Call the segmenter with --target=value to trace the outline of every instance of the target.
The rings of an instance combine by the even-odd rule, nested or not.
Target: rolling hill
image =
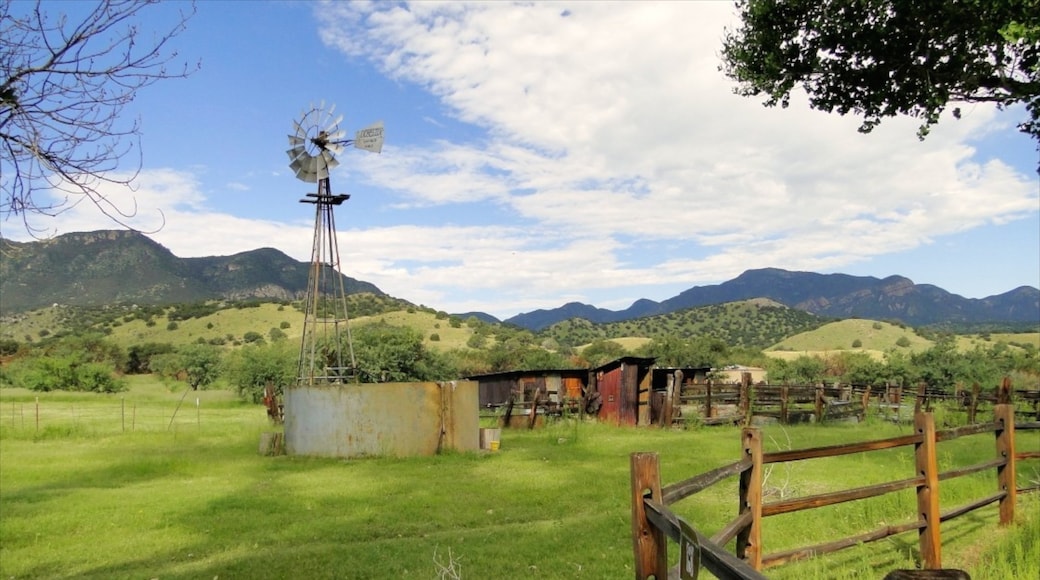
[[[119,230],[104,231],[65,234],[45,241],[22,243],[0,239],[0,309],[5,315],[57,304],[88,306],[124,303],[162,305],[210,300],[239,300],[251,298],[286,300],[299,299],[306,294],[309,264],[295,260],[275,249],[264,248],[227,256],[178,258],[166,248],[139,232]],[[384,294],[372,284],[343,276],[347,293]]]

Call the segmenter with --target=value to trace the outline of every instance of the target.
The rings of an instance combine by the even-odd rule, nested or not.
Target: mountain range
[[[0,241],[0,312],[6,314],[58,304],[94,306],[117,303],[169,304],[211,300],[273,299],[290,301],[305,296],[310,265],[269,247],[226,256],[181,258],[140,232],[117,230],[65,234],[37,242]],[[897,320],[916,326],[943,324],[1009,324],[1032,327],[1040,326],[1040,289],[1024,286],[988,298],[970,299],[899,276],[883,278],[792,271],[768,268],[749,270],[729,281],[716,285],[693,287],[665,301],[638,300],[625,310],[614,311],[574,302],[556,308],[519,314],[504,321],[536,332],[563,320],[579,318],[595,323],[615,322],[715,304],[765,297],[789,307],[825,317]],[[386,295],[373,284],[343,276],[346,292]],[[458,316],[475,316],[489,322],[500,322],[486,313],[470,312]]]
[[[0,309],[4,314],[30,310],[58,303],[79,306],[94,306],[117,303],[160,304],[185,303],[218,299],[228,300],[261,299],[290,300],[303,298],[306,294],[310,264],[293,259],[277,249],[263,248],[227,256],[178,258],[166,248],[139,232],[122,230],[105,230],[96,232],[70,233],[42,241],[22,243],[0,239]],[[382,291],[372,284],[343,276],[347,293],[367,292],[382,295]]]
[[[570,303],[555,309],[534,311],[518,315],[504,321],[537,331],[563,320],[580,318],[597,323],[614,322],[714,304],[757,298],[768,298],[789,307],[832,318],[865,318],[879,320],[898,320],[914,326],[946,324],[994,324],[1040,325],[1040,289],[1023,286],[1002,294],[980,299],[971,299],[950,293],[934,285],[918,284],[900,275],[884,278],[788,271],[774,268],[749,270],[732,280],[717,285],[693,287],[661,302],[644,299],[638,300],[625,310],[611,311],[580,303]]]

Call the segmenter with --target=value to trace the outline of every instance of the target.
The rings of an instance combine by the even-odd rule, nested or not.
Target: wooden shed
[[[595,383],[589,387],[599,402],[598,416],[601,421],[618,425],[650,425],[650,408],[652,369],[655,358],[623,357],[593,369],[591,379]]]
[[[577,412],[583,410],[582,404],[589,382],[590,373],[588,369],[542,369],[540,370],[517,370],[471,376],[466,379],[478,382],[479,404],[482,410],[495,409],[509,405],[516,408],[512,414],[529,414],[530,409],[534,409],[536,403],[545,410],[553,412],[563,409],[569,409]]]

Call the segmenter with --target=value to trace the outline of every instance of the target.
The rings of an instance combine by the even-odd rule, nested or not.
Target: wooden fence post
[[[997,422],[996,437],[997,456],[1006,459],[1006,463],[997,468],[998,489],[1006,493],[999,503],[1000,525],[1008,525],[1013,523],[1015,510],[1017,487],[1015,457],[1015,417],[1014,406],[1010,404],[1001,404],[994,407],[995,421]]]
[[[997,391],[997,404],[1012,404],[1012,389],[1010,377],[1005,376],[1002,381],[1002,382]]]
[[[713,416],[712,411],[712,393],[713,379],[706,380],[706,394],[704,415],[706,418],[710,418]]]
[[[540,403],[542,391],[542,386],[535,389],[534,397],[532,403],[528,426],[528,429],[533,429],[536,424],[538,407]]]
[[[815,419],[817,424],[821,424],[823,420],[824,404],[824,386],[821,384],[817,384],[815,388]]]
[[[970,403],[968,410],[968,424],[975,424],[980,390],[980,386],[977,382],[973,384]]]
[[[667,428],[672,426],[673,418],[673,396],[676,388],[674,372],[666,377],[666,385],[663,404],[661,409],[661,413],[659,418],[660,426]]]
[[[632,533],[635,562],[635,580],[645,580],[651,577],[661,580],[668,579],[667,540],[664,531],[656,528],[648,520],[643,500],[647,496],[656,501],[660,502],[662,498],[658,454],[649,452],[631,453],[630,461],[632,504]]]
[[[871,386],[867,385],[862,395],[861,403],[862,409],[862,416],[861,420],[866,420],[868,415],[869,406],[871,391]]]
[[[736,535],[736,557],[745,559],[755,570],[762,570],[762,501],[763,457],[761,431],[756,428],[743,428],[742,433],[743,453],[753,461],[751,468],[741,473],[739,488],[739,514],[751,512],[752,516],[751,523]]]
[[[780,417],[780,423],[785,425],[788,424],[789,400],[789,386],[785,384],[781,386],[780,393],[781,402]]]
[[[915,444],[916,476],[923,476],[925,480],[923,484],[917,486],[917,501],[919,517],[926,523],[919,531],[920,555],[924,569],[941,569],[941,546],[939,496],[935,425],[933,415],[929,413],[917,413],[914,417],[915,430],[922,436],[922,442]]]
[[[685,380],[685,376],[681,370],[677,370],[674,374],[675,378],[674,389],[672,393],[671,408],[672,418],[668,424],[669,428],[673,423],[675,414],[679,414],[681,417],[681,412],[682,398],[681,400],[682,391]]]
[[[751,373],[745,371],[741,376],[741,404],[743,405],[744,419],[744,426],[750,426],[753,414]]]

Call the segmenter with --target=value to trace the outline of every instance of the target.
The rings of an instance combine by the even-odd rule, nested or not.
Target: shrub
[[[432,333],[428,339],[432,342],[440,341],[440,337],[438,333]]]
[[[861,348],[862,346],[862,342],[861,340],[857,338],[852,343],[852,348]]]
[[[0,355],[6,356],[7,355],[11,355],[17,353],[19,346],[18,340],[11,339],[0,339]]]
[[[905,336],[901,336],[895,343],[898,347],[905,348],[910,346],[910,340]]]
[[[178,323],[174,321],[171,321],[167,324],[166,329],[168,331],[174,331],[178,329]]]
[[[279,326],[280,329],[284,330],[290,328],[291,324],[287,321],[282,321]]]
[[[260,333],[253,331],[249,331],[243,334],[243,341],[248,344],[255,343],[263,343],[264,339]]]

